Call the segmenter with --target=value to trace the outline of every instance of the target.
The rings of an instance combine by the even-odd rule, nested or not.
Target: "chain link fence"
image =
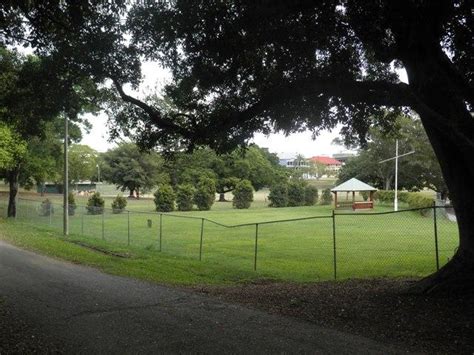
[[[296,273],[301,280],[321,280],[359,277],[402,276],[421,276],[431,273],[446,263],[455,253],[458,242],[458,229],[452,208],[444,206],[434,206],[430,208],[402,210],[397,212],[343,212],[335,211],[330,215],[242,224],[227,225],[206,218],[174,213],[150,213],[79,206],[69,210],[70,241],[125,250],[144,249],[155,252],[213,263],[233,269],[257,270],[266,276],[289,279]],[[17,205],[17,221],[57,231],[63,231],[63,205],[24,199],[19,199]],[[0,214],[6,217],[7,200],[0,203]]]

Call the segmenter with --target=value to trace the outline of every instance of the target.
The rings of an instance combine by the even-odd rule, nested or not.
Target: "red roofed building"
[[[310,160],[315,163],[325,165],[329,171],[337,171],[341,168],[342,164],[341,162],[331,157],[325,156],[313,156]]]

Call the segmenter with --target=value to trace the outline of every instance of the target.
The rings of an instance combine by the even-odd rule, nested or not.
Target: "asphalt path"
[[[322,328],[308,322],[271,314],[237,305],[222,302],[213,298],[185,290],[109,275],[93,269],[60,261],[20,249],[0,241],[0,301],[0,306],[3,310],[3,329],[13,329],[15,338],[20,338],[18,324],[26,324],[25,336],[48,340],[40,349],[28,349],[40,352],[56,351],[70,353],[154,353],[158,352],[213,353],[267,353],[382,354],[401,353],[398,350],[365,338]],[[4,338],[9,336],[8,332],[3,334]]]

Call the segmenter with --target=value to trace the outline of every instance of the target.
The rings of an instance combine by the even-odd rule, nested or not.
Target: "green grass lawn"
[[[129,253],[134,257],[126,259],[92,253],[94,261],[86,258],[85,263],[101,267],[107,271],[166,282],[183,283],[222,283],[263,278],[304,282],[330,279],[334,277],[334,254],[332,206],[322,206],[287,208],[268,208],[263,194],[254,202],[249,210],[235,210],[230,203],[215,203],[211,211],[176,212],[172,214],[163,214],[160,234],[160,215],[153,212],[153,200],[128,201],[130,213],[113,214],[108,211],[103,215],[86,215],[80,206],[70,218],[70,241],[77,241],[119,252]],[[436,268],[433,216],[424,217],[416,212],[408,211],[395,214],[378,214],[350,213],[346,215],[336,215],[336,254],[338,278],[420,276],[433,272]],[[38,216],[39,196],[35,201],[20,200],[17,223],[3,221],[4,238],[18,244],[42,251],[77,262],[91,252],[60,238],[62,215],[60,205],[56,206],[54,215],[50,217]],[[442,265],[452,256],[458,241],[456,223],[450,222],[438,213],[439,260]],[[231,226],[258,223],[257,270],[254,272],[256,224],[237,227]],[[324,217],[304,220],[262,224],[264,222],[317,216]],[[389,206],[378,206],[374,212],[390,211]],[[202,250],[200,245],[202,218],[205,218],[203,228]],[[54,201],[60,202],[60,196],[48,196]],[[85,199],[78,198],[78,205],[85,204]],[[107,199],[106,205],[110,206],[111,199]],[[0,202],[0,210],[6,207]],[[54,251],[56,247],[63,251]]]

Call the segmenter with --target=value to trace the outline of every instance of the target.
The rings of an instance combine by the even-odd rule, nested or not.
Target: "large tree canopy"
[[[188,145],[205,144],[227,150],[247,140],[256,131],[267,132],[271,129],[282,129],[288,132],[308,128],[316,131],[342,123],[347,138],[363,138],[371,124],[390,125],[395,115],[384,114],[407,106],[418,113],[438,159],[456,211],[460,234],[460,244],[457,254],[447,266],[434,276],[438,285],[453,276],[465,278],[461,284],[474,285],[474,215],[472,182],[474,178],[474,121],[469,111],[474,103],[472,46],[473,28],[470,2],[466,0],[387,0],[373,1],[357,0],[301,1],[197,1],[191,0],[139,2],[128,7],[125,1],[93,5],[87,0],[30,2],[25,1],[3,2],[0,8],[4,26],[0,30],[1,40],[31,43],[39,52],[51,54],[58,64],[73,73],[86,72],[96,81],[111,79],[119,96],[128,104],[116,113],[123,128],[140,134],[148,145],[177,143]],[[126,93],[123,84],[137,85],[140,79],[139,58],[158,61],[172,70],[174,81],[165,91],[176,109],[167,112],[147,101],[142,101]],[[399,83],[393,67],[405,67],[409,83]],[[22,24],[25,19],[30,28],[26,31]]]
[[[208,148],[198,149],[191,153],[180,152],[172,155],[165,162],[166,170],[171,178],[172,185],[187,184],[191,184],[196,186],[203,177],[206,177],[215,180],[216,190],[220,195],[220,201],[225,201],[224,194],[234,190],[239,181],[246,179],[250,181],[253,187],[258,190],[266,186],[270,186],[276,181],[286,177],[285,171],[278,163],[273,154],[264,149],[252,144],[245,150],[237,149],[232,152],[220,155]]]
[[[103,179],[117,185],[122,191],[129,190],[129,196],[133,197],[135,191],[138,199],[141,192],[151,189],[159,184],[168,182],[169,176],[163,171],[163,159],[155,152],[146,153],[140,152],[137,146],[132,143],[122,143],[116,148],[110,150],[105,153],[101,157],[103,161],[102,168]]]
[[[86,145],[76,144],[70,147],[69,152],[69,178],[71,183],[77,183],[82,180],[92,180],[92,178],[96,173],[97,162],[98,152]]]
[[[81,123],[77,116],[86,107],[92,107],[89,92],[95,92],[95,86],[90,80],[84,79],[81,84],[73,86],[65,74],[55,69],[52,59],[21,55],[17,51],[9,50],[0,45],[0,121],[7,124],[19,139],[27,142],[28,148],[26,154],[16,155],[13,162],[0,173],[9,183],[9,193],[8,216],[13,218],[16,214],[16,199],[19,183],[29,185],[42,182],[46,176],[51,176],[51,169],[61,155],[52,156],[48,154],[53,152],[57,153],[55,146],[58,132],[62,132],[62,126],[63,119],[60,119],[59,130],[57,125],[59,116],[62,113]],[[80,131],[77,125],[72,124],[71,130],[72,136]]]

